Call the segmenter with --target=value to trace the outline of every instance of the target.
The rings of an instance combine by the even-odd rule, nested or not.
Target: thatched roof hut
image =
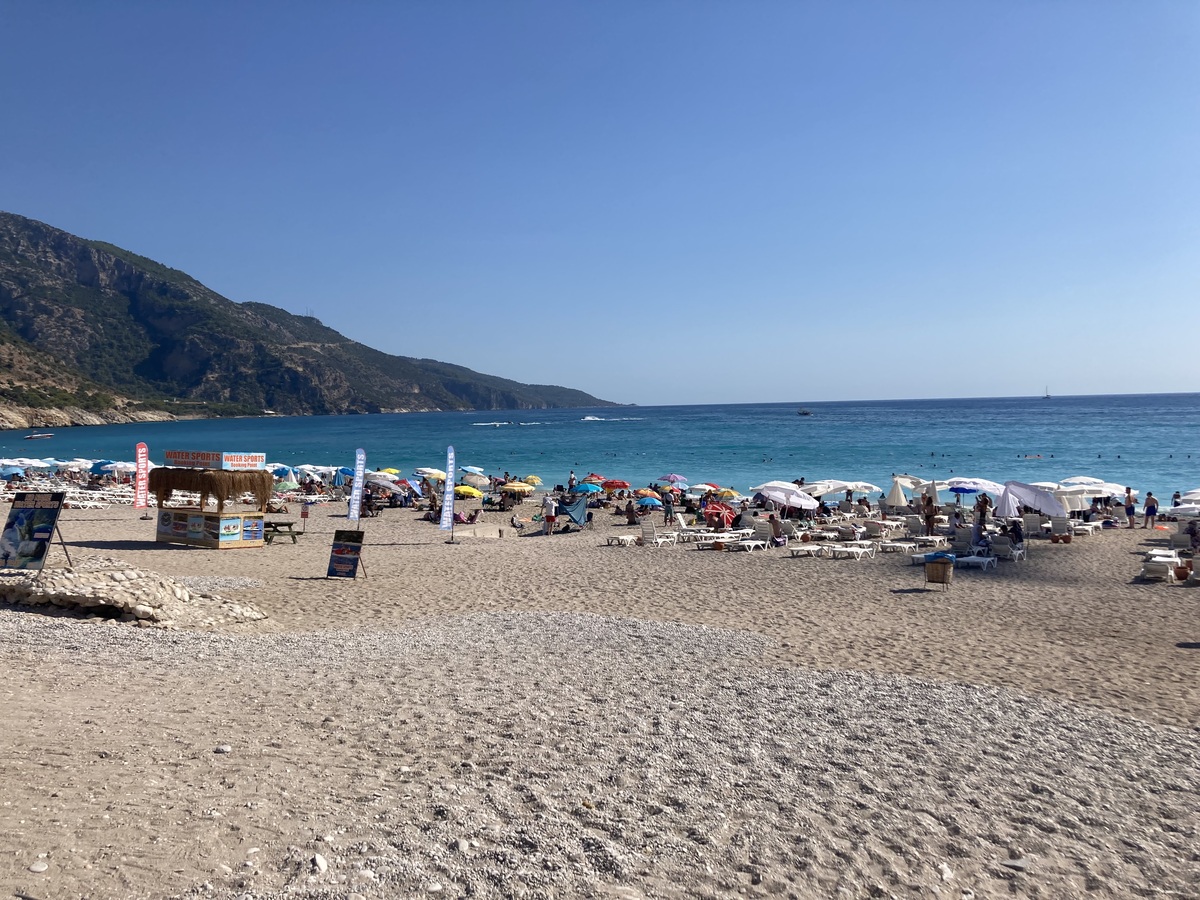
[[[149,472],[149,491],[156,496],[159,509],[174,491],[194,492],[200,494],[200,509],[204,508],[210,496],[216,499],[219,513],[223,511],[226,502],[247,493],[253,494],[260,512],[265,512],[267,503],[273,492],[274,478],[269,471],[232,471],[169,467],[157,467]]]

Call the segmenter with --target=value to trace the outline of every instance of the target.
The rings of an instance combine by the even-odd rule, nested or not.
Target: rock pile
[[[95,557],[82,559],[75,568],[47,569],[40,573],[18,572],[0,579],[0,601],[24,606],[48,606],[91,613],[90,618],[110,622],[122,621],[142,626],[204,627],[262,620],[266,615],[248,604],[239,604],[214,594],[194,590],[164,575],[133,568],[118,559]]]

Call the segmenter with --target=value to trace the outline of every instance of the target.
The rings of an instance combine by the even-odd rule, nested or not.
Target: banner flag
[[[135,475],[134,509],[146,509],[148,505],[148,473],[149,469],[148,448],[144,442],[139,442],[135,448],[135,462],[136,466]]]
[[[365,450],[360,448],[355,451],[355,461],[354,474],[347,518],[356,521],[360,519],[365,477]]]
[[[446,476],[439,529],[453,531],[454,523],[454,515],[455,451],[452,445],[447,449]]]

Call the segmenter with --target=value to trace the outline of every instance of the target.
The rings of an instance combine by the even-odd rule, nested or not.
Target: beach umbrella
[[[638,500],[637,505],[641,507],[662,507],[662,501],[656,497],[651,497],[647,496]]]
[[[15,466],[6,466],[0,469],[0,477],[7,478],[14,475],[23,475],[25,470],[23,468]]]
[[[474,474],[469,474],[463,477],[463,483],[479,489],[490,489],[491,481],[487,476]]]
[[[740,499],[741,495],[736,491],[730,488],[719,489],[716,493],[717,496],[723,499]]]
[[[1179,506],[1169,508],[1169,515],[1188,518],[1195,517],[1200,517],[1200,503],[1184,503]]]
[[[609,491],[624,490],[628,489],[632,486],[629,482],[617,479],[611,479],[603,482],[601,486],[604,490]]]
[[[528,484],[536,486],[540,485],[543,483],[541,478],[536,475],[527,475],[521,480]]]
[[[102,471],[109,472],[131,472],[136,471],[137,465],[132,462],[117,461],[104,466]]]
[[[891,488],[886,496],[885,501],[889,506],[896,507],[903,507],[908,505],[909,501],[903,490],[904,486],[898,476],[893,481]],[[908,485],[911,489],[913,485]]]
[[[476,488],[465,484],[459,484],[454,489],[455,496],[478,499],[483,497],[483,493]]]
[[[941,500],[938,495],[939,491],[948,490],[949,485],[945,482],[941,482],[932,480],[919,484],[921,494],[932,498],[936,504]]]
[[[855,493],[882,493],[882,488],[869,482],[861,481],[847,482],[847,489]]]
[[[719,485],[707,482],[703,482],[691,486],[692,491],[698,491],[702,493],[709,491],[720,491],[721,489]]]
[[[482,468],[474,466],[462,466],[458,468],[461,471],[477,475],[484,475],[484,471]]]
[[[292,491],[299,488],[299,484],[293,481],[282,481],[275,484],[274,489],[275,491],[280,492]]]
[[[447,477],[446,473],[442,470],[434,468],[424,467],[415,469],[415,475],[423,478],[427,478],[439,481],[445,481]]]
[[[292,467],[282,464],[272,466],[269,470],[277,478],[286,478],[292,480],[296,480],[296,472]]]
[[[1200,502],[1200,488],[1187,491],[1181,494],[1181,500],[1188,501]]]
[[[760,492],[762,496],[782,506],[803,509],[816,509],[821,504],[813,497],[792,484],[790,490],[778,487],[772,487]]]
[[[827,494],[842,493],[851,488],[851,483],[839,480],[831,479],[823,479],[803,486],[803,491],[813,497],[822,497]],[[797,488],[797,485],[792,484],[792,488]]]
[[[419,481],[412,479],[407,479],[405,482],[417,497],[423,496]]]
[[[724,503],[717,502],[706,505],[703,511],[704,518],[711,524],[718,523],[723,526],[728,527],[732,522],[737,513],[732,507]]]
[[[371,484],[374,489],[398,493],[402,493],[408,489],[408,483],[403,481],[398,482],[394,482],[382,480],[372,480]]]
[[[655,480],[668,482],[673,484],[678,483],[685,483],[689,480],[684,476],[675,473],[671,473],[660,477]]]
[[[388,474],[400,476],[401,474],[400,470],[396,468],[389,467],[380,470]]]
[[[571,491],[574,493],[580,493],[584,494],[591,493],[598,493],[602,491],[602,487],[592,483],[580,483]]]
[[[635,496],[643,498],[657,498],[658,495],[657,491],[647,488],[643,488],[635,492]]]
[[[604,476],[596,473],[590,473],[586,477],[582,479],[582,482],[587,483],[592,483],[601,484],[606,480]]]
[[[108,459],[102,459],[94,462],[90,467],[89,471],[93,474],[103,474],[105,471],[105,466],[113,464],[115,461]],[[14,464],[28,467],[28,462],[21,459],[13,460]]]
[[[1089,476],[1080,475],[1064,479],[1061,483],[1067,485],[1096,485],[1104,483],[1102,479]]]
[[[383,481],[395,482],[399,479],[397,475],[381,470],[366,473],[365,478],[378,481],[382,480]]]
[[[957,494],[986,492],[998,495],[1003,492],[1004,486],[992,481],[980,478],[955,477],[948,479],[946,483],[950,491]]]
[[[504,483],[498,490],[514,493],[528,494],[536,489],[533,486],[521,481]]]

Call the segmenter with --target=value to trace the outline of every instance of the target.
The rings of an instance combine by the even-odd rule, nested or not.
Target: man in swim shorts
[[[1152,492],[1147,492],[1144,505],[1144,520],[1143,529],[1154,527],[1157,513],[1157,501]]]

